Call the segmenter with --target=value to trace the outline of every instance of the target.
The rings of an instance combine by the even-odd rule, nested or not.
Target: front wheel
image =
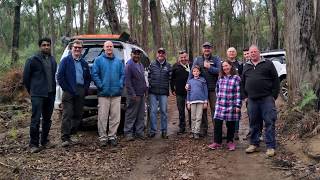
[[[284,79],[280,82],[280,95],[283,100],[286,101],[288,100],[288,86],[287,81],[288,80]]]

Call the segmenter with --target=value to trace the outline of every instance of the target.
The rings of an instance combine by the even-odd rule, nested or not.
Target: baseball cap
[[[165,53],[166,53],[165,49],[161,47],[160,47],[157,52],[161,52],[161,51]]]
[[[204,47],[212,47],[212,44],[208,42],[206,42],[201,46]]]

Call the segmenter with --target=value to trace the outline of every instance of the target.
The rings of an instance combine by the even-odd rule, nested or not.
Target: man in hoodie
[[[112,147],[117,147],[117,142],[116,133],[120,123],[121,101],[121,96],[124,84],[124,64],[122,60],[114,56],[113,51],[113,43],[110,41],[106,41],[103,48],[105,52],[95,59],[94,63],[92,67],[92,78],[96,85],[98,89],[98,128],[100,144],[102,146],[106,146],[109,140]],[[107,134],[107,128],[109,125],[109,130]]]
[[[49,141],[48,137],[51,126],[52,121],[51,120],[54,104],[56,89],[55,73],[57,68],[57,65],[55,59],[51,54],[51,39],[47,38],[43,38],[38,41],[40,52],[39,52],[28,59],[25,64],[23,75],[23,83],[31,97],[32,111],[31,121],[30,126],[30,140],[29,145],[31,153],[36,153],[40,151],[44,147],[48,147],[52,145]],[[42,147],[39,146],[39,137],[40,119],[42,115],[42,129],[40,143]]]
[[[76,135],[77,131],[82,118],[84,102],[84,98],[87,91],[91,82],[91,78],[89,69],[88,64],[81,56],[83,46],[83,42],[80,40],[74,40],[72,43],[71,54],[63,58],[60,63],[57,75],[57,80],[63,91],[62,100],[63,109],[61,129],[61,133],[62,147],[65,147],[75,143],[78,141],[76,136],[71,140],[71,135]]]

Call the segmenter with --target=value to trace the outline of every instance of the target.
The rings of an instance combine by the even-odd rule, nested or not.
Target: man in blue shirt
[[[61,134],[62,146],[65,147],[77,142],[76,136],[72,141],[71,139],[71,135],[76,135],[79,124],[81,120],[83,112],[84,101],[84,97],[89,87],[91,79],[90,74],[89,68],[87,63],[81,56],[83,46],[83,42],[79,40],[74,40],[72,44],[71,54],[70,54],[61,61],[57,75],[57,80],[63,91],[62,101],[63,109],[62,121],[61,130]]]

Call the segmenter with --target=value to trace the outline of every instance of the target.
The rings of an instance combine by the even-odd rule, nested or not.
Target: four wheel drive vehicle
[[[60,61],[70,53],[71,53],[71,42],[76,39],[82,40],[83,44],[82,57],[88,62],[90,70],[96,57],[103,53],[104,53],[103,46],[104,42],[108,40],[112,41],[114,45],[113,53],[117,57],[124,60],[124,65],[131,57],[131,52],[132,48],[139,49],[142,51],[141,62],[145,68],[145,74],[147,79],[147,68],[150,63],[150,61],[145,52],[138,46],[127,42],[128,38],[124,38],[123,35],[116,35],[100,34],[98,35],[81,35],[72,37],[68,42]],[[97,88],[92,80],[89,89],[88,94],[85,98],[83,120],[81,123],[82,126],[87,127],[96,126],[97,117],[97,107],[98,103],[97,92]],[[62,91],[61,86],[57,85],[56,90],[55,109],[61,112],[62,108]],[[118,132],[123,129],[124,114],[126,107],[126,92],[125,87],[121,99],[121,120]]]
[[[286,102],[288,98],[288,89],[286,77],[287,74],[286,69],[286,52],[283,50],[272,50],[270,51],[261,53],[260,56],[268,60],[271,60],[273,63],[278,73],[278,74],[280,81],[280,95]]]

